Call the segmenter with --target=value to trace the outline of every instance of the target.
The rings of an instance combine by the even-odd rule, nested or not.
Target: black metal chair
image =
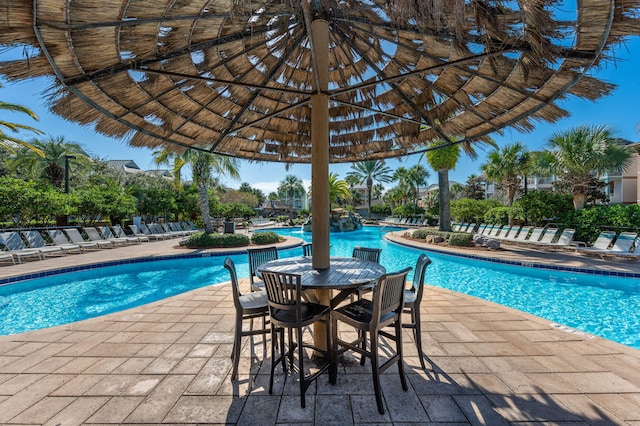
[[[402,323],[402,328],[409,328],[413,329],[414,337],[422,369],[426,369],[423,357],[421,338],[421,329],[420,306],[423,294],[425,273],[428,266],[432,262],[427,255],[421,254],[417,260],[411,288],[405,290],[404,297],[404,312],[410,314],[411,319],[411,323]]]
[[[295,274],[262,272],[268,301],[272,334],[272,341],[275,341],[277,328],[296,329],[296,344],[292,342],[291,332],[289,335],[289,348],[285,353],[285,343],[282,337],[280,341],[280,357],[275,359],[275,345],[272,344],[269,394],[273,392],[273,377],[276,364],[282,360],[283,369],[286,369],[286,356],[293,362],[293,352],[297,347],[301,403],[302,408],[305,408],[305,393],[311,383],[324,372],[330,369],[330,382],[335,383],[336,368],[332,362],[330,319],[331,308],[323,305],[302,301],[301,275]],[[303,339],[304,328],[324,318],[327,336],[327,350],[323,350],[310,343],[305,343]],[[324,356],[324,361],[319,364],[316,372],[307,375],[304,368],[305,348],[312,349]]]
[[[348,350],[352,350],[362,355],[361,365],[365,364],[366,358],[370,358],[372,365],[372,372],[374,389],[378,410],[381,415],[385,413],[380,386],[380,374],[392,365],[397,362],[401,383],[403,390],[408,390],[404,371],[402,345],[402,316],[404,292],[406,278],[411,268],[407,268],[397,272],[383,275],[378,281],[373,291],[373,300],[362,299],[334,310],[332,314],[333,346],[334,353],[333,358],[337,362],[338,356]],[[380,365],[378,352],[380,335],[396,342],[396,352],[384,364]],[[355,328],[358,332],[358,338],[352,342],[347,342],[340,339],[338,331],[338,322],[342,322]],[[388,326],[394,326],[394,333],[388,333],[382,329]],[[367,331],[369,335],[369,349],[367,349]]]
[[[241,340],[243,336],[251,336],[259,334],[263,334],[263,347],[266,348],[266,335],[272,331],[267,326],[267,320],[269,313],[267,295],[263,292],[252,292],[248,294],[241,294],[238,283],[237,275],[234,263],[231,258],[227,257],[224,263],[224,267],[229,271],[231,278],[233,298],[236,314],[235,328],[233,348],[231,357],[233,361],[233,367],[231,380],[235,380],[237,376],[241,347]],[[262,329],[253,330],[253,319],[262,318]],[[247,331],[243,330],[242,324],[244,320],[251,320],[251,328]]]
[[[312,256],[312,243],[307,242],[302,244],[303,256],[307,257]]]
[[[352,257],[362,260],[371,261],[376,263],[380,263],[381,248],[372,248],[357,246],[353,248]],[[375,284],[376,283],[369,283],[361,286],[357,288],[358,299],[361,299],[364,294],[371,292]],[[353,295],[350,300],[353,302]]]
[[[264,283],[257,274],[257,270],[258,266],[269,261],[278,259],[278,252],[276,246],[255,248],[247,249],[250,275],[251,291],[259,291],[264,289]]]

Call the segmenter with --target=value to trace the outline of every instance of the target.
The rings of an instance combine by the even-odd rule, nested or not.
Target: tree
[[[75,157],[69,164],[72,176],[81,171],[88,171],[90,168],[90,160],[88,155],[79,143],[66,141],[64,136],[55,137],[50,135],[43,139],[35,139],[30,142],[36,148],[38,152],[28,148],[23,148],[18,151],[12,162],[13,168],[23,167],[29,171],[32,178],[36,179],[42,177],[51,183],[56,188],[62,189],[64,182],[66,157],[71,156]]]
[[[450,195],[449,170],[455,169],[460,153],[460,144],[449,144],[439,141],[431,144],[432,149],[426,153],[428,163],[438,172],[439,198],[439,230],[444,231],[451,231]]]
[[[249,183],[245,182],[240,185],[238,191],[254,194],[257,200],[257,205],[259,206],[264,202],[266,198],[262,190],[256,188],[252,188]]]
[[[288,203],[293,207],[293,201],[295,197],[299,197],[305,194],[305,192],[302,180],[300,178],[293,175],[286,175],[283,180],[279,184],[278,189],[278,193],[282,196],[284,196]]]
[[[330,210],[332,203],[338,203],[342,201],[345,201],[351,198],[351,193],[348,185],[346,181],[339,178],[337,173],[331,172],[329,175],[329,192]]]
[[[0,119],[0,146],[15,154],[17,150],[14,148],[21,146],[31,150],[38,155],[42,157],[45,155],[38,148],[27,142],[26,142],[19,138],[8,135],[4,130],[5,129],[9,130],[14,133],[18,133],[22,130],[28,131],[37,134],[43,134],[43,132],[35,128],[28,126],[3,120]],[[38,117],[32,110],[24,106],[0,101],[0,110],[23,113],[37,121]],[[0,88],[4,87],[0,82]]]
[[[481,200],[485,198],[485,190],[484,186],[480,182],[478,176],[473,174],[468,177],[462,193],[462,198],[468,198],[476,200]]]
[[[413,200],[414,210],[417,210],[418,204],[419,194],[419,190],[420,186],[426,186],[427,182],[426,180],[430,175],[428,171],[420,164],[416,164],[408,170],[408,183]]]
[[[174,170],[174,175],[179,177],[182,169],[187,164],[191,166],[194,182],[198,196],[198,201],[204,224],[205,233],[214,233],[214,229],[210,214],[209,191],[209,187],[214,184],[215,180],[214,175],[226,175],[234,179],[239,178],[239,162],[234,158],[187,148],[180,157],[169,151],[165,150],[155,153],[156,157],[156,163],[161,164],[173,160]]]
[[[489,153],[486,163],[481,166],[481,169],[489,181],[498,183],[502,189],[506,191],[507,199],[507,206],[512,206],[517,191],[520,187],[520,177],[524,174],[527,167],[527,155],[525,147],[522,143],[516,142],[495,150]]]
[[[385,183],[391,182],[391,169],[385,165],[384,161],[380,160],[371,160],[351,164],[351,171],[347,173],[347,178],[354,179],[361,184],[365,184],[367,188],[367,197],[368,217],[371,218],[371,211],[372,189],[374,182]]]
[[[560,180],[567,183],[573,196],[574,210],[583,209],[585,202],[585,195],[593,177],[604,174],[621,172],[631,163],[631,150],[618,139],[614,138],[614,132],[612,128],[604,125],[598,126],[582,126],[563,132],[553,134],[547,141],[547,147],[538,158],[538,168],[551,175],[555,174]]]

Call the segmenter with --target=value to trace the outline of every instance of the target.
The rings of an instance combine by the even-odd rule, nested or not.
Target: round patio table
[[[385,268],[377,263],[349,257],[330,257],[330,268],[319,270],[313,268],[311,257],[293,257],[278,259],[264,263],[256,269],[259,273],[264,271],[282,273],[299,274],[301,278],[301,285],[304,290],[314,290],[315,296],[312,301],[334,308],[360,286],[375,281],[386,272]],[[314,344],[321,349],[326,349],[326,338],[324,325],[314,324]],[[332,298],[332,290],[340,291],[336,296]]]

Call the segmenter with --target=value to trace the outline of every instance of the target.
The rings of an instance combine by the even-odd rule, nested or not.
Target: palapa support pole
[[[327,21],[321,19],[317,19],[312,22],[312,47],[314,51],[316,79],[314,79],[315,92],[312,96],[311,103],[311,119],[312,191],[313,196],[312,205],[312,241],[313,247],[312,264],[315,269],[325,269],[330,267],[329,245],[329,217],[330,213],[329,192],[329,136],[328,85],[329,25]]]

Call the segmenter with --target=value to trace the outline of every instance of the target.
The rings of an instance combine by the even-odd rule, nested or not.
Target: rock
[[[443,237],[435,235],[427,235],[425,238],[425,242],[428,243],[434,244],[441,243],[445,241]]]
[[[492,249],[499,249],[500,247],[500,242],[496,240],[492,239],[488,239],[483,245],[485,247]]]

